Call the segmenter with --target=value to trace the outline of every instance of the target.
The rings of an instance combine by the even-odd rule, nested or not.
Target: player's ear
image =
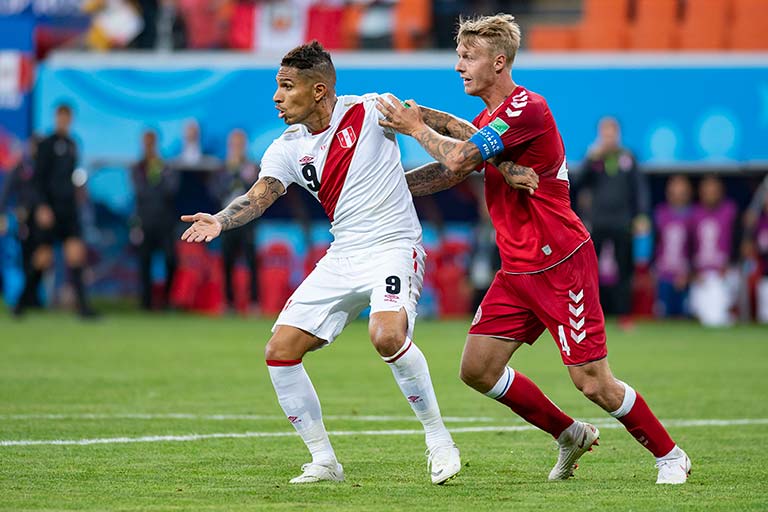
[[[325,96],[328,90],[326,83],[318,82],[314,84],[313,90],[315,102],[320,102]]]
[[[494,68],[497,73],[500,73],[504,71],[506,64],[507,60],[505,55],[501,54],[500,54],[495,57],[494,64]]]

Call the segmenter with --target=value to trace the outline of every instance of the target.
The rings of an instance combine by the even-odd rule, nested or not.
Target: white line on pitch
[[[286,420],[285,416],[273,415],[227,414],[217,414],[205,415],[186,413],[167,413],[163,414],[141,413],[117,413],[113,414],[93,413],[83,413],[81,414],[20,414],[0,415],[0,421],[15,420],[97,420],[120,419],[151,420],[163,420],[167,419],[180,420],[243,421]],[[418,421],[414,415],[328,415],[323,418],[327,420],[377,422],[400,421]],[[463,422],[468,423],[498,421],[502,418],[482,417],[468,417],[444,416],[443,420],[447,422]]]
[[[63,440],[10,440],[0,441],[0,446],[66,445],[120,444],[129,443],[172,442],[182,442],[212,439],[282,437],[295,436],[296,432],[242,432],[240,433],[223,433],[153,436],[106,438]],[[743,425],[768,425],[768,417],[757,419],[705,419],[683,420],[663,420],[664,425],[678,427],[726,426]],[[423,435],[423,429],[413,430],[400,429],[396,430],[331,431],[328,434],[332,436],[380,436],[403,435]],[[492,432],[509,432],[535,430],[537,428],[529,425],[520,425],[516,426],[496,426],[466,427],[450,429],[452,433]],[[617,422],[602,422],[596,422],[601,429],[617,429],[624,427]]]

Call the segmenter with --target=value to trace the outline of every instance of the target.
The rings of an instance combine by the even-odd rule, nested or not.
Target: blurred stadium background
[[[89,254],[88,284],[94,295],[108,299],[137,298],[139,240],[131,167],[140,157],[142,132],[157,131],[160,155],[180,176],[174,204],[177,212],[216,211],[222,206],[215,192],[215,175],[223,168],[229,131],[242,128],[248,137],[247,154],[254,162],[284,127],[273,111],[274,76],[280,56],[295,45],[316,38],[333,51],[339,72],[339,93],[390,92],[471,119],[482,105],[464,94],[454,71],[453,34],[456,16],[506,11],[515,13],[523,29],[523,51],[515,64],[514,79],[548,98],[564,137],[572,175],[577,178],[603,116],[614,116],[621,124],[623,145],[634,152],[649,187],[652,207],[664,201],[665,182],[671,174],[687,174],[695,186],[703,174],[716,173],[740,211],[733,228],[729,266],[735,277],[733,314],[744,320],[753,319],[755,290],[761,275],[759,252],[743,235],[741,216],[768,170],[768,44],[768,7],[761,0],[521,0],[516,2],[417,0],[389,1],[111,0],[3,1],[0,13],[0,180],[25,159],[25,141],[33,134],[50,134],[55,106],[66,103],[74,109],[73,135],[79,147],[78,185],[82,191],[81,215]],[[431,259],[421,309],[428,316],[460,316],[471,312],[494,267],[494,252],[477,185],[471,181],[458,188],[417,202]],[[273,315],[331,241],[321,208],[296,192],[281,200],[254,226],[260,312]],[[207,249],[177,245],[178,265],[171,288],[171,307],[217,314],[226,310],[219,243]],[[654,233],[635,234],[632,312],[643,317],[658,314],[654,276]],[[1,240],[3,299],[12,306],[24,287],[21,255],[10,214]],[[67,296],[61,265],[45,282],[44,303],[66,303]],[[249,272],[240,261],[234,272],[235,308],[247,313]],[[182,161],[183,134],[193,123],[199,126],[201,159]],[[427,154],[410,138],[401,138],[404,167],[412,168],[427,161]],[[159,254],[153,258],[154,307],[161,305],[165,268]],[[601,252],[605,283],[611,283],[612,254]],[[13,190],[3,206],[11,213]]]

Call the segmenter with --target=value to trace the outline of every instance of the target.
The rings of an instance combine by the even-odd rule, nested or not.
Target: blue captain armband
[[[483,159],[486,160],[503,152],[504,146],[500,135],[490,126],[485,126],[473,135],[469,140],[477,146]]]

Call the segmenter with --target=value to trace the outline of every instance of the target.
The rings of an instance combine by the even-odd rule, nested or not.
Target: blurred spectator
[[[132,43],[132,47],[140,49],[156,49],[160,51],[169,51],[187,48],[187,39],[186,26],[181,12],[177,6],[177,0],[140,0],[139,4],[143,19],[143,30]]]
[[[245,132],[239,129],[235,129],[228,135],[226,160],[217,180],[217,196],[221,202],[221,208],[225,207],[237,197],[244,194],[250,189],[257,179],[259,171],[258,165],[250,160],[246,154],[247,138]],[[248,225],[222,232],[221,237],[225,284],[225,293],[228,307],[231,312],[236,309],[233,281],[233,272],[237,259],[240,254],[244,257],[250,275],[249,284],[249,303],[254,307],[258,302],[258,284],[257,280],[258,272],[255,254],[254,225]]]
[[[170,151],[176,157],[168,163],[179,172],[179,190],[176,200],[176,207],[177,211],[213,209],[219,208],[219,200],[213,194],[215,188],[213,184],[215,177],[221,166],[221,161],[207,152],[204,145],[200,127],[197,121],[193,119],[184,124],[181,140],[174,143],[175,151]]]
[[[142,30],[142,20],[133,2],[126,0],[85,0],[81,8],[91,16],[91,25],[85,36],[86,47],[100,51],[126,47]]]
[[[631,283],[633,268],[632,249],[633,235],[645,235],[650,231],[649,212],[649,193],[645,178],[637,167],[634,155],[621,145],[619,123],[615,118],[605,117],[599,121],[597,140],[589,150],[583,169],[576,178],[574,188],[588,199],[582,198],[580,202],[588,210],[581,212],[585,223],[590,229],[599,261],[601,297],[601,303],[606,313],[619,315],[620,324],[624,327],[630,327],[629,315],[631,308]]]
[[[756,284],[755,296],[757,321],[761,323],[768,323],[768,176],[766,176],[754,195],[745,214],[744,222],[745,228],[744,237],[745,255],[757,261],[760,274]]]
[[[176,267],[175,243],[177,238],[175,230],[177,219],[174,201],[178,185],[178,178],[176,172],[167,166],[157,151],[157,133],[149,129],[142,136],[142,156],[132,167],[132,178],[136,199],[137,233],[140,273],[140,293],[141,307],[146,310],[152,310],[152,257],[157,250],[163,253],[166,271],[162,306],[167,308],[172,281]]]
[[[37,199],[33,181],[35,160],[39,138],[34,135],[29,138],[26,150],[23,157],[9,175],[5,178],[0,196],[0,237],[8,232],[10,225],[8,211],[9,205],[16,220],[16,235],[21,247],[23,271],[27,275],[34,271],[32,267],[32,257],[35,247],[34,240],[30,235],[30,225],[32,211]],[[24,306],[40,306],[38,296],[35,294],[25,298],[31,302]]]
[[[221,161],[207,152],[202,140],[201,130],[197,121],[193,119],[188,121],[184,126],[182,136],[176,157],[172,163],[182,169],[204,171],[213,171],[218,170]]]
[[[691,285],[690,297],[692,314],[706,326],[728,326],[732,321],[730,309],[733,305],[735,296],[735,289],[729,267],[733,247],[734,225],[737,215],[737,210],[734,202],[724,197],[723,183],[717,176],[707,176],[699,183],[699,203],[693,207],[691,220],[693,228],[693,261],[694,279]]]
[[[79,315],[85,319],[97,316],[88,304],[83,279],[83,270],[86,263],[86,248],[82,240],[79,213],[73,176],[77,161],[77,147],[70,135],[72,111],[68,105],[60,105],[55,110],[55,132],[41,142],[38,149],[33,181],[34,191],[37,202],[30,223],[30,235],[35,245],[32,262],[26,275],[24,291],[14,310],[16,316],[22,315],[26,307],[34,301],[43,272],[53,264],[53,243],[62,243],[65,261],[74,291]]]
[[[359,44],[361,49],[391,49],[393,45],[394,22],[395,16],[395,0],[372,0],[366,7],[364,11],[358,27],[359,33]]]
[[[658,205],[654,211],[654,223],[657,234],[655,265],[657,280],[657,315],[664,317],[679,317],[687,314],[688,287],[690,278],[691,236],[691,183],[685,175],[674,175],[668,179],[666,186],[666,202]]]

